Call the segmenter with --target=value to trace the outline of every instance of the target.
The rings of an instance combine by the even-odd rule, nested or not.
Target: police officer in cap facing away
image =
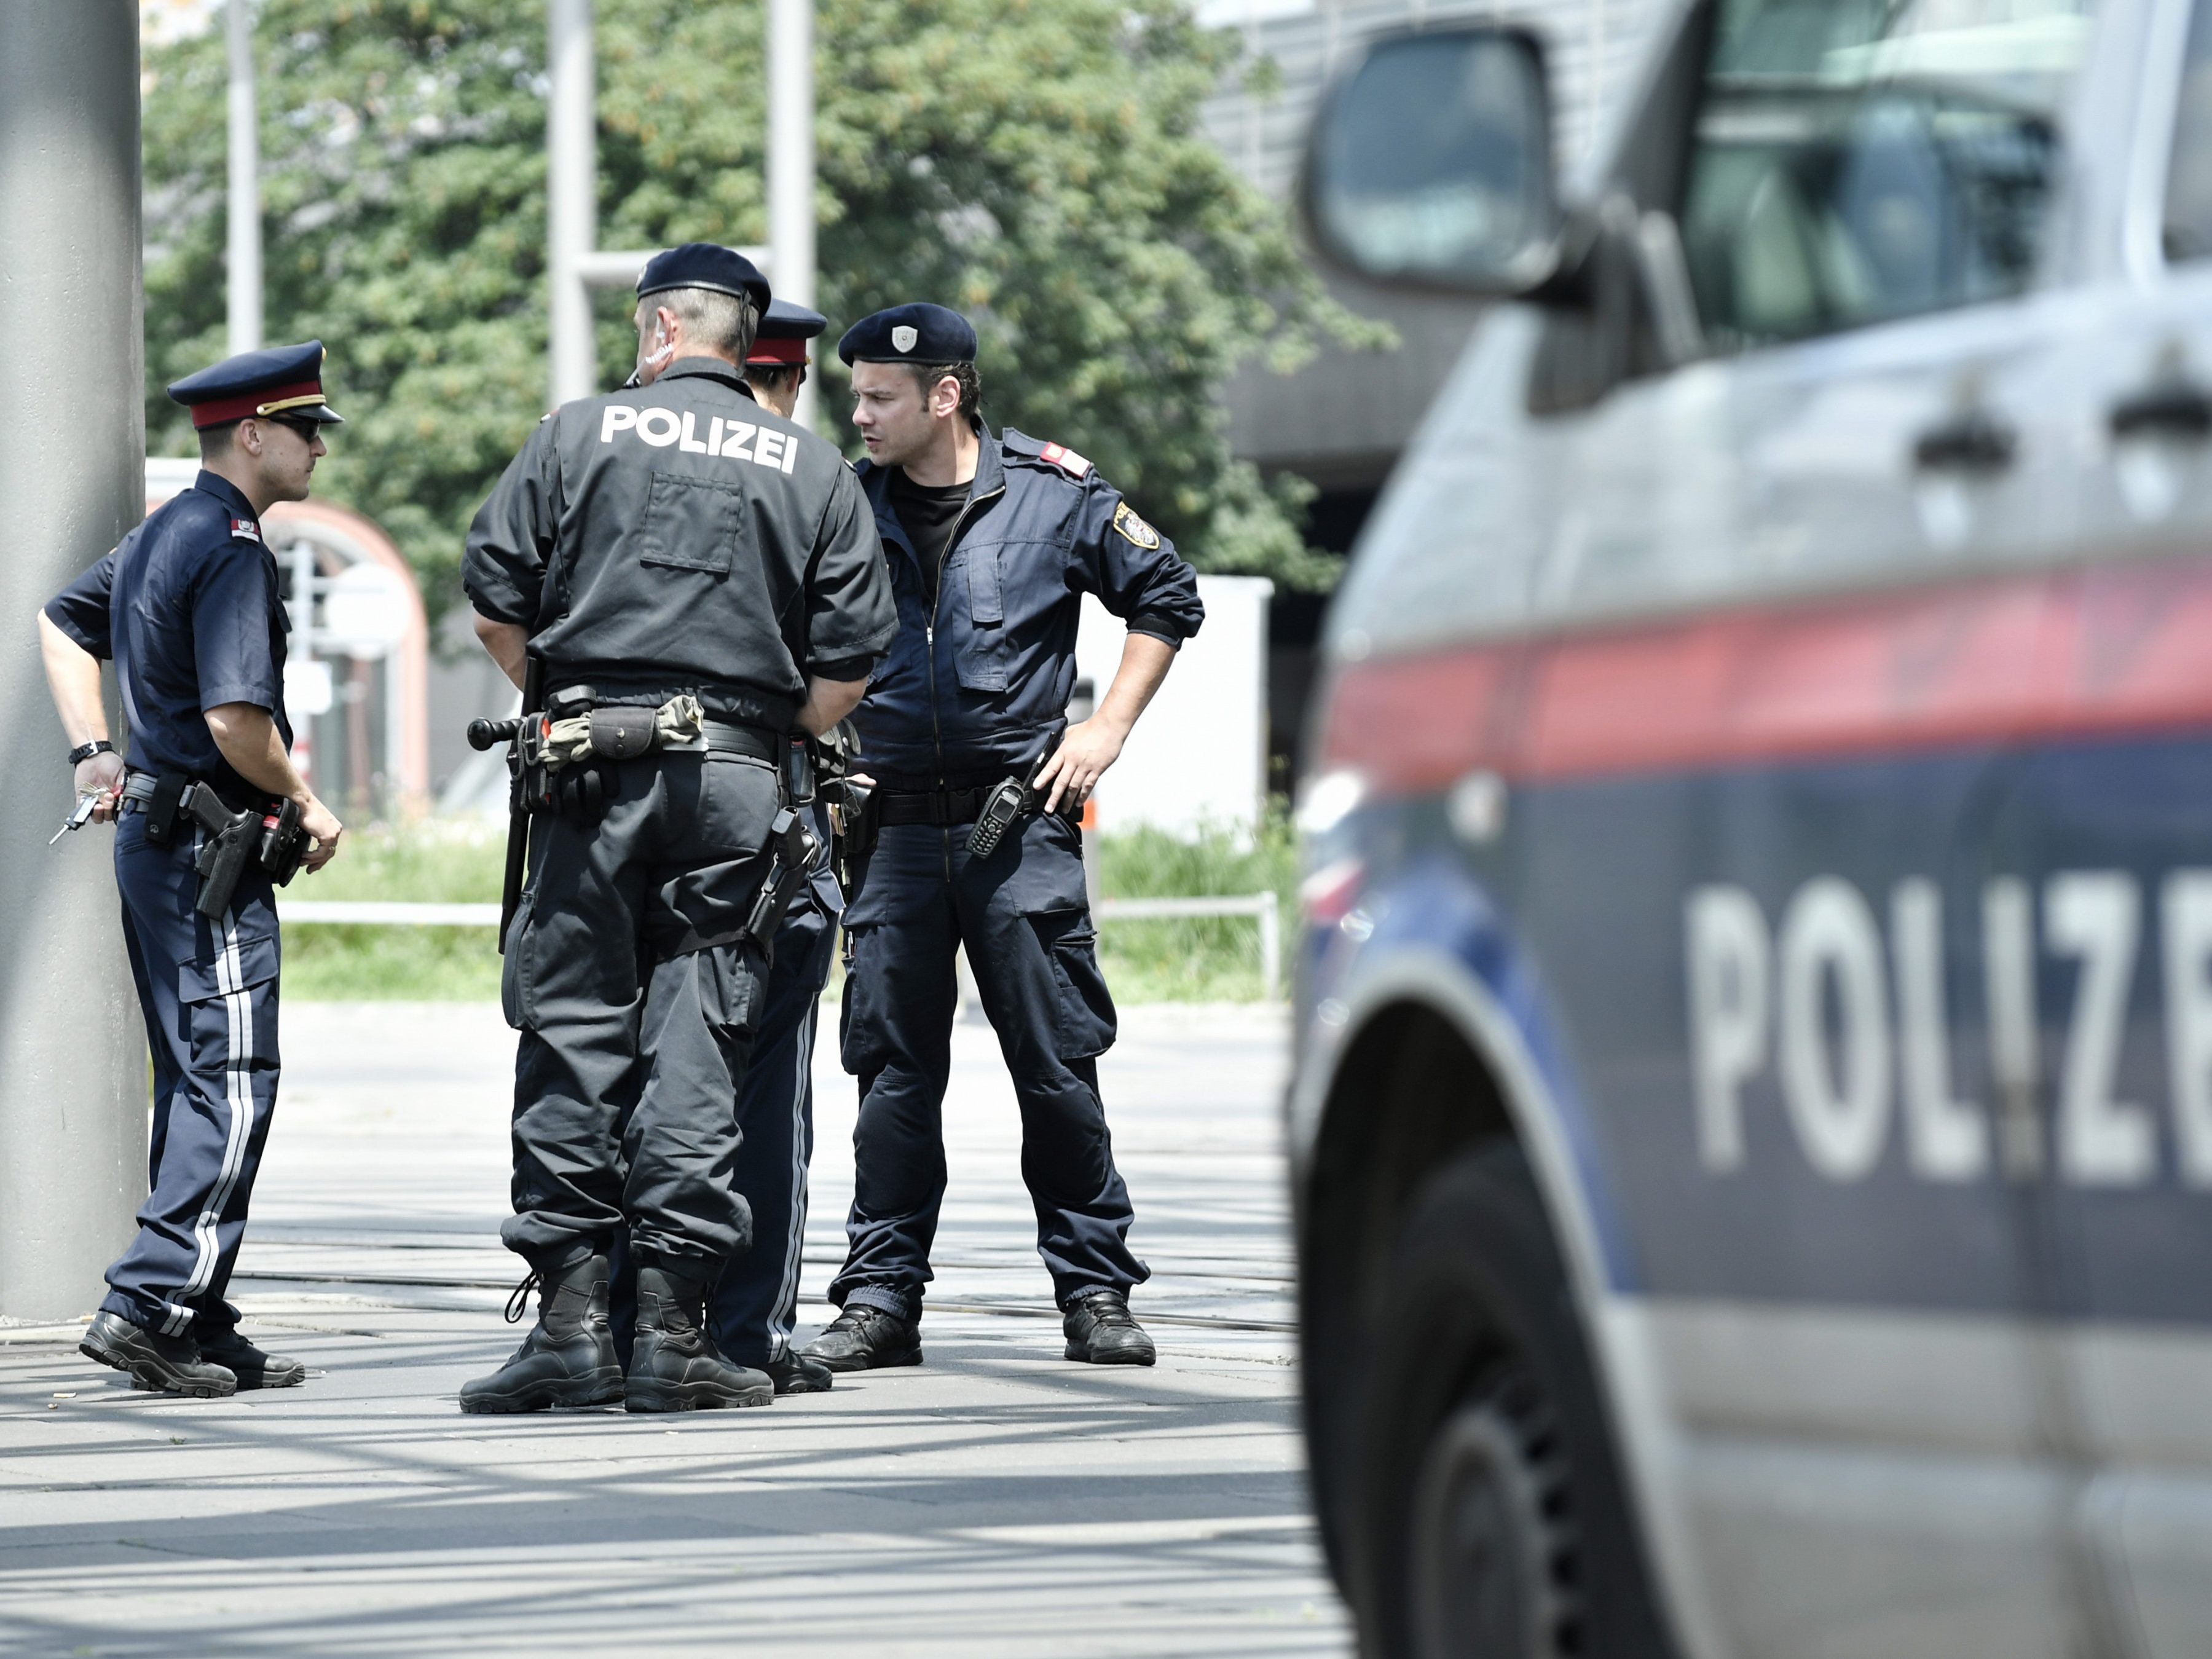
[[[735,1183],[747,1201],[752,1220],[752,1246],[726,1264],[708,1302],[708,1328],[726,1358],[768,1373],[778,1395],[828,1391],[833,1381],[828,1366],[796,1352],[791,1343],[800,1273],[812,1132],[811,1066],[819,1000],[832,968],[842,896],[828,859],[823,857],[796,894],[776,933],[772,963],[736,1117],[742,1135]],[[763,408],[789,422],[807,368],[806,344],[826,326],[821,313],[773,297],[743,365],[745,380]],[[636,1283],[624,1231],[618,1231],[612,1253],[611,1312],[618,1355],[627,1361]],[[819,799],[806,811],[816,836],[827,848],[832,834],[825,803]]]
[[[465,1412],[514,1412],[622,1401],[633,1412],[768,1404],[770,1377],[725,1358],[706,1328],[704,1304],[725,1264],[750,1243],[750,1215],[733,1179],[739,1141],[736,1109],[762,1010],[775,919],[755,908],[771,872],[780,891],[805,879],[802,820],[785,810],[778,770],[793,732],[822,733],[851,709],[897,624],[881,550],[859,484],[834,447],[758,406],[740,371],[769,293],[756,268],[731,249],[692,243],[654,257],[639,281],[637,386],[563,405],[542,422],[472,523],[463,566],[481,640],[518,685],[539,665],[546,707],[525,749],[534,819],[528,885],[504,941],[503,1002],[518,1032],[512,1217],[502,1231],[539,1290],[538,1322],[508,1364],[462,1389]],[[638,1271],[632,1353],[619,1364],[609,1317],[609,1245],[624,1225]]]
[[[1127,1309],[1127,1292],[1148,1274],[1126,1243],[1133,1211],[1112,1157],[1095,1062],[1115,1036],[1115,1013],[1097,964],[1074,817],[1203,616],[1192,569],[1079,454],[1008,428],[995,438],[981,423],[974,329],[946,307],[910,303],[863,319],[840,340],[868,454],[858,469],[888,552],[902,619],[898,638],[855,717],[881,828],[844,916],[849,963],[842,1011],[842,1059],[861,1087],[848,1259],[829,1289],[842,1314],[805,1351],[840,1370],[918,1363],[921,1299],[946,1179],[940,1122],[955,1005],[954,951],[964,945],[1013,1081],[1022,1115],[1023,1165],[1072,1360],[1151,1364],[1154,1348]],[[1080,594],[1091,592],[1129,628],[1120,668],[1091,719],[1067,726]]]
[[[169,396],[191,409],[204,463],[193,485],[164,504],[41,611],[39,628],[48,682],[71,749],[81,822],[113,820],[125,935],[149,1041],[154,1079],[149,1186],[133,1241],[106,1273],[110,1289],[79,1346],[87,1356],[129,1374],[135,1387],[204,1397],[302,1382],[300,1361],[264,1352],[238,1332],[239,1311],[225,1300],[275,1103],[279,1072],[276,1022],[280,944],[272,890],[300,867],[318,870],[337,852],[342,827],[295,769],[283,696],[287,618],[260,519],[270,504],[307,498],[325,427],[341,419],[323,400],[320,343],[244,353],[169,386]],[[109,742],[100,698],[100,659],[112,659],[132,749],[127,766]]]

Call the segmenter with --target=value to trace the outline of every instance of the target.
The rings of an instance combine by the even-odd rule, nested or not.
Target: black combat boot
[[[496,1372],[465,1383],[459,1393],[460,1408],[466,1413],[524,1413],[556,1407],[580,1407],[609,1404],[623,1397],[623,1376],[615,1352],[609,1317],[609,1261],[604,1254],[592,1253],[525,1279],[509,1308],[509,1320],[518,1319],[533,1280],[539,1285],[539,1319],[507,1363]]]
[[[832,1370],[820,1360],[786,1346],[769,1361],[764,1370],[772,1380],[776,1395],[829,1392],[833,1387]]]
[[[307,1367],[297,1358],[264,1352],[233,1327],[215,1336],[203,1336],[200,1344],[201,1358],[231,1370],[235,1375],[237,1389],[241,1391],[299,1386],[305,1380]]]
[[[1064,1313],[1065,1358],[1094,1364],[1152,1366],[1156,1358],[1155,1346],[1131,1313],[1124,1294],[1109,1288],[1085,1292],[1069,1304]]]
[[[641,1262],[638,1270],[632,1359],[624,1388],[626,1410],[634,1413],[670,1412],[769,1405],[777,1391],[767,1373],[732,1364],[722,1356],[704,1328],[704,1305],[709,1275],[684,1275],[669,1264]]]
[[[857,1304],[846,1306],[834,1322],[799,1352],[827,1366],[832,1372],[848,1372],[872,1369],[915,1365],[923,1363],[917,1325],[874,1306]]]
[[[84,1356],[129,1374],[134,1387],[202,1398],[232,1396],[239,1387],[239,1379],[228,1368],[204,1358],[198,1342],[190,1336],[168,1336],[141,1327],[109,1310],[95,1314],[78,1346]]]

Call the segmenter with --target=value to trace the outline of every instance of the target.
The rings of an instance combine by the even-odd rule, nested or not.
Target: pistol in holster
[[[177,805],[204,830],[207,838],[194,860],[198,879],[195,910],[212,920],[222,920],[229,910],[239,883],[250,868],[268,872],[276,884],[288,884],[305,857],[308,839],[301,827],[298,804],[285,799],[273,811],[251,808],[234,812],[209,785],[197,781],[184,787]]]
[[[820,851],[820,843],[802,813],[787,805],[780,809],[771,828],[772,858],[769,872],[745,924],[745,933],[760,945],[772,963],[776,934],[787,913],[806,882]]]

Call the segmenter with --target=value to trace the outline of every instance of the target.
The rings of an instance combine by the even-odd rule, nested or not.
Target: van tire
[[[1568,1277],[1525,1159],[1516,1144],[1485,1142],[1437,1173],[1418,1193],[1396,1243],[1377,1332],[1378,1351],[1361,1412],[1364,1458],[1350,1583],[1364,1655],[1376,1659],[1663,1659],[1674,1652],[1653,1601]]]

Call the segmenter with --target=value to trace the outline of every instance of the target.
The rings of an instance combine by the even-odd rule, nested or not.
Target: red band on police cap
[[[802,337],[763,337],[756,339],[745,361],[747,366],[776,367],[803,366],[807,362],[806,343]]]
[[[276,386],[258,388],[252,392],[191,405],[194,427],[205,428],[257,416],[265,410],[275,413],[277,405],[301,407],[320,404],[324,398],[319,378]]]

